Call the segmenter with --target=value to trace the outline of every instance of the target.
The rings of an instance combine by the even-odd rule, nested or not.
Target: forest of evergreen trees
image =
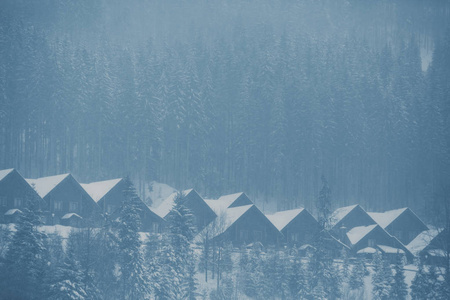
[[[15,167],[27,178],[71,172],[84,182],[130,175],[139,184],[155,180],[181,188],[194,187],[207,197],[243,190],[258,201],[276,199],[278,208],[289,208],[301,205],[310,209],[319,189],[321,175],[325,175],[332,188],[336,206],[359,202],[368,210],[386,209],[409,205],[418,210],[423,209],[424,201],[450,182],[450,58],[450,1],[399,0],[391,1],[296,1],[270,0],[178,1],[136,0],[130,1],[6,0],[0,2],[0,168]]]

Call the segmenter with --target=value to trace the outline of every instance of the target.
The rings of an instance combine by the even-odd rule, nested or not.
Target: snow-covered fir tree
[[[394,269],[395,274],[393,278],[394,279],[391,287],[390,296],[392,298],[401,300],[406,298],[408,294],[408,290],[407,286],[405,282],[405,276],[403,266],[404,268],[403,259],[403,255],[397,254],[396,263]]]
[[[373,264],[374,268],[374,272],[372,276],[372,286],[373,284],[372,296],[374,300],[383,300],[388,299],[391,291],[392,277],[392,271],[388,261],[382,257],[381,253],[377,252],[374,255]]]

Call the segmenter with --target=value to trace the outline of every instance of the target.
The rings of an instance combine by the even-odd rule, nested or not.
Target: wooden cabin
[[[450,263],[450,235],[446,229],[430,227],[430,229],[422,232],[412,241],[406,246],[416,257],[420,257],[422,259],[423,263],[432,265],[445,266]]]
[[[36,179],[26,179],[30,186],[34,188],[38,194],[46,203],[48,209],[48,213],[45,218],[45,223],[48,225],[61,224],[62,217],[70,213],[74,213],[81,217],[84,225],[95,226],[99,224],[101,219],[100,214],[100,209],[93,199],[91,197],[72,176],[71,174],[64,174],[54,176],[44,177]]]
[[[259,242],[265,246],[272,245],[278,245],[283,240],[283,236],[279,231],[259,209],[254,204],[224,208],[216,203],[219,200],[210,200],[206,203],[214,205],[212,207],[217,215],[217,218],[198,235],[202,238],[207,238],[215,242],[231,241],[235,247],[239,247],[243,245]]]
[[[183,205],[191,211],[195,218],[195,222],[198,232],[202,230],[209,224],[217,217],[213,210],[209,207],[203,198],[193,189],[182,191],[183,201]],[[161,203],[155,211],[159,216],[167,220],[170,213],[172,209],[175,204],[175,200],[178,193],[173,193]]]
[[[397,238],[405,245],[409,244],[413,240],[422,232],[428,230],[428,228],[422,221],[411,209],[407,208],[402,208],[400,209],[392,210],[380,213],[370,212],[369,215],[384,229],[389,233]]]
[[[368,250],[373,249],[378,249],[378,251],[386,253],[388,258],[390,254],[402,254],[406,255],[407,259],[411,261],[413,259],[413,255],[397,238],[392,236],[377,224],[365,226],[358,226],[351,229],[347,232],[343,241],[347,245],[351,248],[354,254],[361,254],[364,249],[364,253],[368,253]]]
[[[19,173],[16,169],[9,169],[5,170],[0,170],[0,222],[5,223],[16,222],[19,215],[27,205],[27,201],[31,201],[32,208],[39,210],[45,210],[46,206],[44,201]]]
[[[359,205],[353,205],[336,209],[331,215],[329,223],[327,227],[335,237],[342,241],[345,239],[345,235],[347,231],[355,227],[372,225],[376,223],[364,209]]]
[[[314,217],[304,208],[282,211],[266,216],[283,235],[283,239],[282,243],[291,246],[299,246],[311,243],[314,237],[320,230],[320,226]]]
[[[109,180],[89,183],[87,184],[80,184],[83,188],[92,198],[100,208],[103,214],[111,216],[116,219],[120,213],[120,209],[126,199],[123,191],[127,188],[125,180],[121,178]],[[155,233],[161,233],[165,225],[166,221],[154,212],[139,198],[140,206],[141,231]]]

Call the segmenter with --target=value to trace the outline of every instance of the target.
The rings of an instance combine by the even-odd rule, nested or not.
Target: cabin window
[[[248,231],[246,230],[240,230],[239,235],[239,239],[242,241],[246,241],[248,238]]]
[[[15,208],[22,207],[23,203],[23,199],[21,198],[18,197],[14,198],[14,206]]]
[[[158,233],[159,231],[159,224],[154,222],[152,224],[152,232],[154,233]]]
[[[260,231],[254,231],[254,240],[257,241],[262,241],[262,232]]]
[[[78,210],[78,203],[76,202],[69,202],[69,211],[72,212],[77,212]]]
[[[299,239],[298,233],[293,233],[295,234],[291,234],[291,241],[293,242],[297,242]]]
[[[54,210],[57,211],[62,211],[62,201],[55,201],[54,204]]]
[[[5,196],[0,196],[0,206],[7,206],[7,197]]]
[[[369,239],[368,242],[368,246],[371,247],[375,247],[375,240],[373,239]]]

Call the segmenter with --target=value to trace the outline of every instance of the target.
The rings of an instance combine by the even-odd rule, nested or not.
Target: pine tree
[[[394,299],[406,299],[407,293],[408,295],[407,286],[405,282],[405,276],[403,268],[402,255],[401,257],[398,253],[394,271],[395,269],[394,281],[392,285],[390,293],[390,297]]]
[[[119,257],[120,274],[119,283],[121,285],[122,299],[146,299],[150,297],[150,285],[148,275],[145,268],[145,262],[141,247],[142,243],[139,236],[140,220],[140,202],[133,185],[130,180],[126,177],[126,188],[124,192],[125,199],[121,209],[118,225],[118,244],[120,252]]]
[[[12,237],[5,255],[5,262],[1,265],[0,278],[0,298],[9,299],[40,299],[45,298],[45,291],[48,290],[46,279],[49,275],[48,264],[48,250],[45,246],[46,235],[38,231],[37,227],[40,223],[39,219],[34,210],[33,204],[29,200],[27,208],[23,209],[23,213],[20,217],[16,225],[16,230]]]
[[[430,288],[427,284],[427,275],[424,269],[423,263],[421,259],[418,266],[418,270],[411,284],[411,299],[413,300],[417,300],[426,299],[427,296],[430,292],[429,288]]]
[[[319,215],[318,220],[321,227],[323,229],[327,227],[331,213],[331,190],[325,177],[323,174],[321,178],[322,182],[322,188],[320,191],[319,196],[317,200],[317,210]]]
[[[349,286],[351,290],[357,290],[361,289],[364,285],[364,281],[365,271],[363,262],[360,260],[358,260],[353,267],[349,281]]]
[[[390,294],[391,284],[392,275],[390,267],[387,260],[383,259],[380,253],[376,252],[374,256],[374,262],[373,260],[374,269],[374,273],[372,277],[373,291],[372,290],[373,299],[377,300],[381,300],[388,299]]]

